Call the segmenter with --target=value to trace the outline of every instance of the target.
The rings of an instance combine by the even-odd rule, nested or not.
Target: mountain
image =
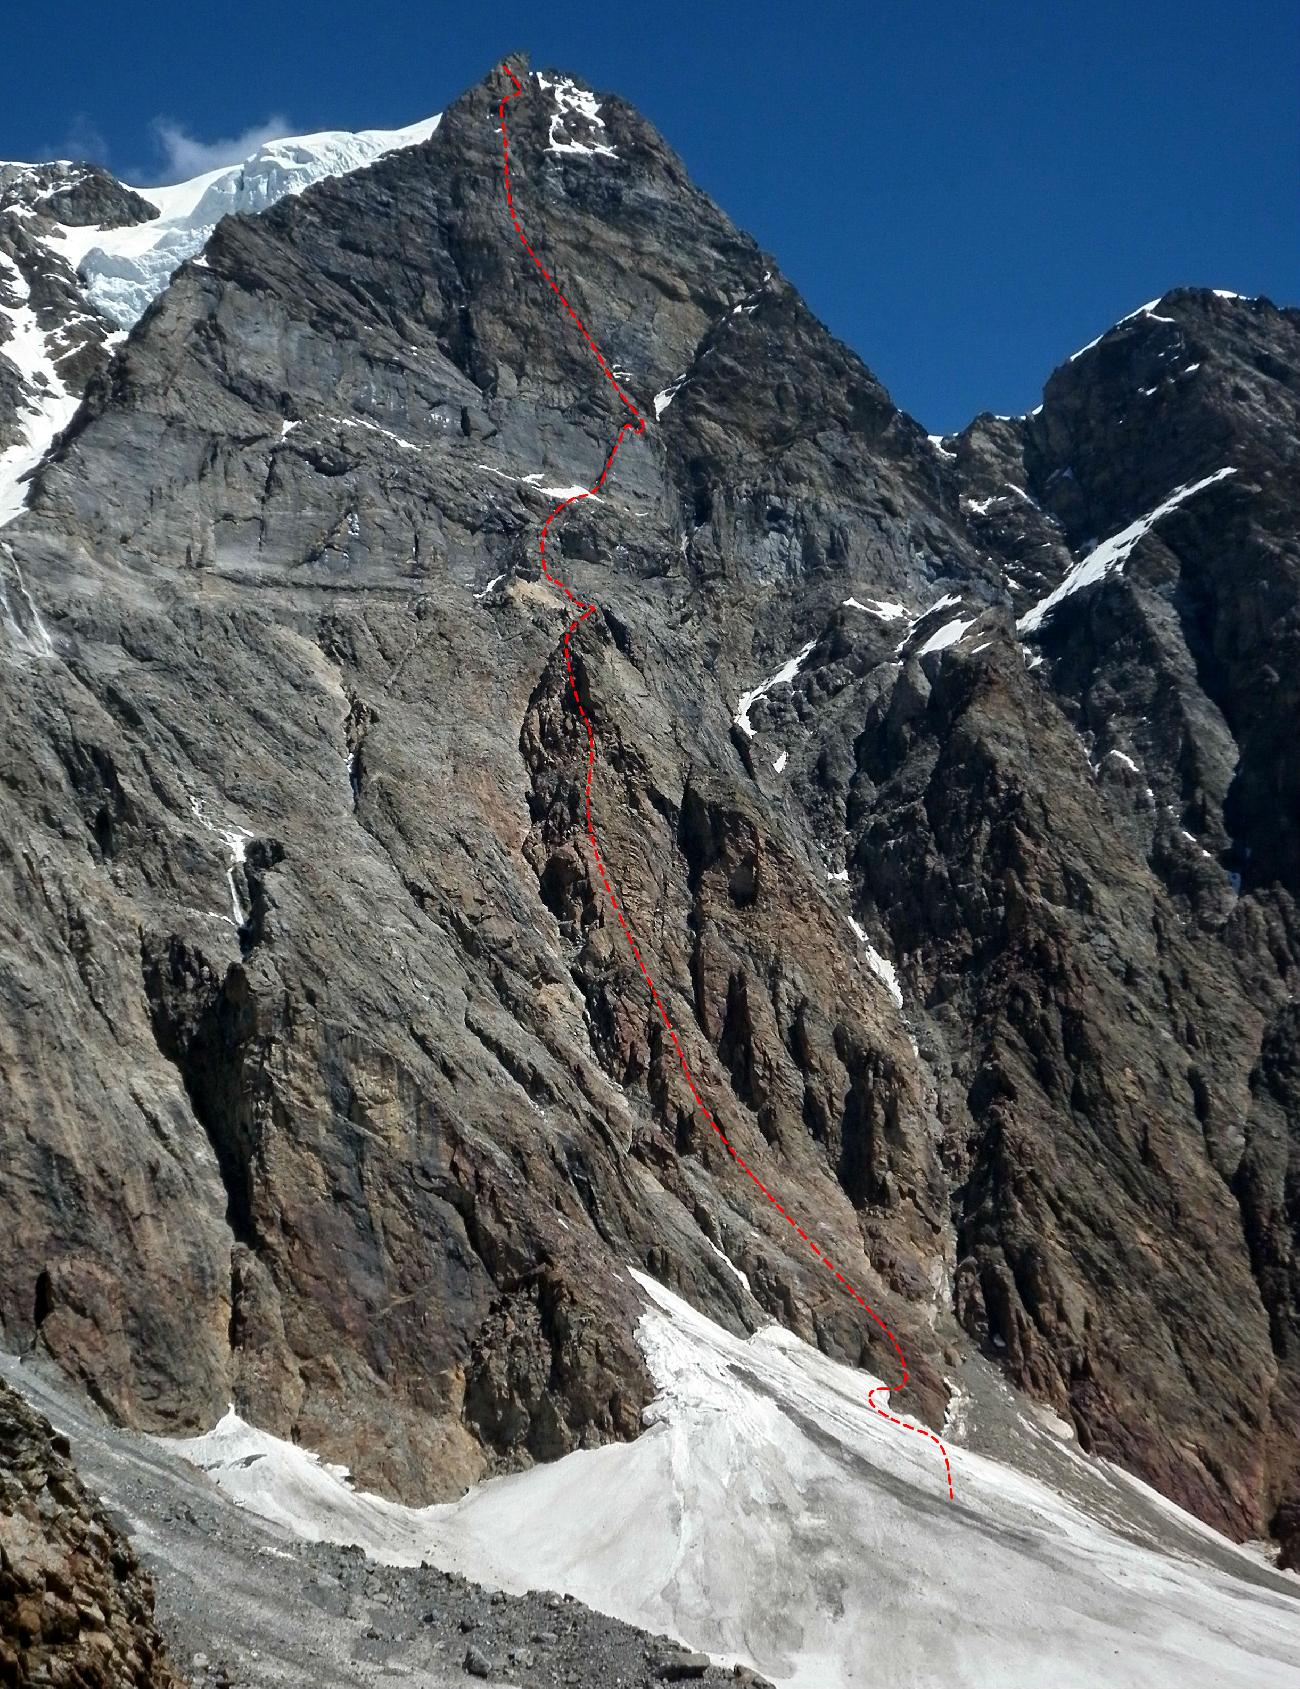
[[[1274,1536],[1287,1564],[1300,1558],[1296,777],[1291,750],[1300,614],[1296,510],[1300,312],[1182,288],[1131,315],[1052,374],[1037,412],[929,439],[626,103],[549,72],[508,108],[513,192],[529,237],[646,421],[603,485],[549,530],[549,565],[593,611],[571,638],[573,674],[599,747],[591,801],[602,854],[707,1108],[819,1254],[735,1165],[703,1116],[613,911],[585,829],[587,733],[567,685],[564,601],[539,571],[537,533],[558,500],[593,485],[628,411],[516,237],[503,205],[498,105],[509,84],[495,71],[417,140],[217,226],[121,340],[107,260],[53,258],[55,202],[67,254],[103,253],[211,212],[201,195],[164,203],[82,167],[37,167],[0,221],[1,386],[13,509],[0,541],[5,676],[0,1061],[7,1078],[0,1241],[4,1347],[49,1355],[127,1427],[206,1434],[227,1412],[348,1466],[359,1484],[405,1504],[449,1501],[488,1476],[635,1438],[664,1387],[644,1348],[650,1278],[732,1339],[768,1343],[771,1325],[890,1386],[895,1411],[959,1439],[957,1378],[997,1374],[1063,1423],[1097,1471],[1111,1461],[1233,1540]],[[131,285],[154,286],[179,248],[160,233]],[[844,1294],[824,1258],[856,1286],[902,1346]]]
[[[220,219],[228,214],[255,213],[326,178],[357,169],[388,153],[429,139],[440,121],[437,116],[396,131],[329,132],[268,142],[243,161],[168,187],[132,189],[96,166],[65,161],[39,165],[0,162],[0,349],[18,378],[0,390],[5,412],[0,449],[0,524],[22,508],[22,483],[72,416],[100,353],[114,346],[187,260],[197,259]]]
[[[44,238],[49,249],[78,269],[89,301],[121,327],[130,329],[184,261],[197,257],[222,216],[258,212],[325,179],[354,171],[393,151],[424,142],[437,130],[438,116],[394,131],[328,132],[267,142],[239,164],[216,169],[173,186],[132,190],[147,206],[144,220],[127,225],[56,225]]]

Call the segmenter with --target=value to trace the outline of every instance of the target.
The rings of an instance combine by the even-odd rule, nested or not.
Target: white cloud
[[[165,118],[156,118],[152,126],[163,160],[163,181],[169,183],[190,178],[242,160],[267,141],[291,133],[291,125],[284,116],[271,115],[264,123],[251,125],[238,135],[209,142],[198,140],[180,124]]]

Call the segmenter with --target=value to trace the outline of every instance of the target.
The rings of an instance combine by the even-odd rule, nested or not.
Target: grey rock
[[[17,208],[52,223],[71,227],[94,226],[102,228],[126,227],[157,219],[159,209],[112,176],[105,168],[89,163],[57,162],[35,165],[0,163],[0,212]]]

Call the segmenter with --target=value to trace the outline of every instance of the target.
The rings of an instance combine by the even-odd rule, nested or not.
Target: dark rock
[[[708,1655],[680,1650],[657,1656],[652,1664],[652,1671],[657,1678],[664,1681],[684,1681],[703,1678],[710,1668],[711,1662]]]
[[[1270,1530],[1279,1543],[1278,1567],[1283,1570],[1300,1571],[1300,1499],[1294,1499],[1283,1503],[1276,1511],[1270,1523]]]

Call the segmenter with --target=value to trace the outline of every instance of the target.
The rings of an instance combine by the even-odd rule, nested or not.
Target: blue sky
[[[12,0],[4,20],[0,157],[95,156],[126,177],[149,182],[205,162],[204,148],[282,121],[288,131],[399,125],[438,110],[507,51],[520,48],[633,100],[662,130],[703,186],[772,253],[830,327],[857,349],[903,405],[934,431],[958,428],[981,408],[1014,413],[1032,406],[1051,367],[1118,317],[1175,283],[1199,283],[1299,302],[1300,40],[1292,0],[870,0],[799,5],[787,0],[607,0],[582,6],[542,0],[370,0],[222,4],[202,9],[143,1]]]

